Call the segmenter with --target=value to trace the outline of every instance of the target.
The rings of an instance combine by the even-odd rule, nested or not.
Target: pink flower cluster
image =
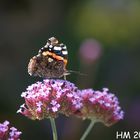
[[[22,132],[18,131],[15,127],[10,127],[9,125],[11,124],[7,121],[2,122],[4,123],[0,123],[0,140],[21,140],[19,138]]]
[[[59,80],[47,79],[42,82],[38,82],[28,87],[26,91],[21,94],[21,95],[25,100],[25,102],[20,108],[17,112],[22,114],[29,118],[34,120],[36,119],[40,120],[46,118],[53,117],[53,118],[57,117],[59,113],[63,114],[67,116],[72,115],[79,117],[83,119],[93,119],[97,122],[102,122],[107,126],[109,126],[117,122],[122,119],[123,119],[123,114],[124,114],[119,105],[118,99],[117,98],[114,94],[110,93],[108,89],[106,88],[105,88],[101,91],[95,91],[91,89],[79,90],[74,84],[69,82],[65,80]]]

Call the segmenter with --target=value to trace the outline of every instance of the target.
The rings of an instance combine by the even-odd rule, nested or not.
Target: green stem
[[[93,121],[92,119],[88,127],[82,136],[80,140],[85,140],[85,139],[88,135],[89,133],[92,129],[95,123],[94,119]]]
[[[50,118],[51,125],[53,134],[53,140],[57,140],[58,139],[57,136],[57,131],[55,123],[55,119],[54,118]]]

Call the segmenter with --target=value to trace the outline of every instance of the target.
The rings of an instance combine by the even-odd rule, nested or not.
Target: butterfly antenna
[[[86,76],[88,75],[83,73],[82,73],[78,71],[68,70],[67,73],[71,74],[69,73],[74,73],[79,75]]]

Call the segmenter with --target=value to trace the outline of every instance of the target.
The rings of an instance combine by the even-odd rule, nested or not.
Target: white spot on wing
[[[39,54],[40,53],[43,51],[39,50]]]
[[[38,54],[37,57],[40,57],[40,54]]]
[[[67,49],[67,47],[65,46],[62,47],[63,49]]]
[[[48,45],[45,45],[44,48],[48,48]]]
[[[63,49],[60,47],[55,46],[54,49],[54,50],[58,50],[59,51]]]
[[[49,48],[53,48],[53,46],[51,45],[49,45]]]
[[[47,41],[46,45],[50,45],[51,44]]]
[[[63,56],[64,55],[67,55],[69,53],[66,51],[62,51]]]

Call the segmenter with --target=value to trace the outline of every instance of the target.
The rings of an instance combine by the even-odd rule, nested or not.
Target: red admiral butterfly
[[[68,53],[66,45],[62,44],[64,43],[59,43],[59,42],[56,38],[52,37],[50,38],[49,38],[45,46],[40,49],[37,55],[30,59],[30,61],[28,65],[28,73],[32,76],[37,76],[45,78],[59,78],[61,77],[69,74],[67,70],[66,69],[67,61],[68,57]]]

